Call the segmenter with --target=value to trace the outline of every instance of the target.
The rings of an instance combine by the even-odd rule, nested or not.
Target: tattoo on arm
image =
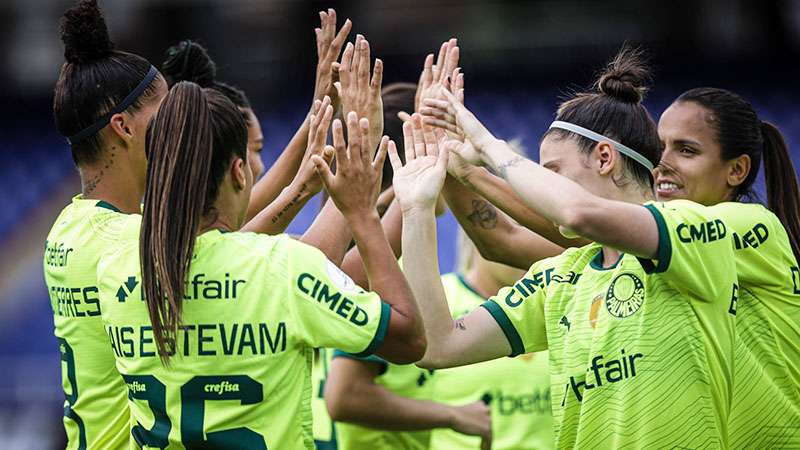
[[[496,208],[485,200],[473,200],[472,203],[473,211],[466,218],[475,225],[485,229],[494,229],[497,224],[497,215]]]
[[[458,330],[466,330],[466,328],[463,317],[454,321],[454,328]]]
[[[279,221],[282,216],[289,210],[295,206],[302,198],[306,190],[306,186],[307,185],[303,184],[300,189],[296,196],[289,201],[282,209],[271,218],[271,223],[275,224],[275,223]]]
[[[507,172],[508,168],[517,166],[517,165],[525,160],[522,156],[516,156],[511,159],[507,161],[499,163],[493,170],[497,175],[504,179],[507,179]]]

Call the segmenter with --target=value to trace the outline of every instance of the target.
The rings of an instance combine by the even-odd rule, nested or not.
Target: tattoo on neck
[[[454,328],[458,330],[466,330],[466,328],[463,317],[454,321]]]
[[[98,174],[94,177],[90,179],[85,181],[82,188],[82,194],[84,197],[90,195],[96,189],[98,184],[101,180],[104,174],[104,171],[108,169],[113,165],[115,156],[115,147],[113,147],[108,160],[103,164],[103,168],[100,169]]]
[[[497,175],[504,179],[508,178],[507,177],[507,172],[508,168],[514,167],[525,160],[522,156],[515,156],[509,160],[500,163],[492,169]]]
[[[494,229],[497,224],[497,215],[496,208],[485,200],[473,200],[472,205],[473,209],[472,213],[467,216],[467,219],[475,225],[485,229]]]

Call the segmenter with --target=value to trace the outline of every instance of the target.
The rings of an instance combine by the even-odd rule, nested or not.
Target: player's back
[[[800,272],[786,232],[777,216],[760,204],[747,204],[728,202],[714,207],[732,230],[735,260],[741,292],[735,312],[736,316],[737,344],[735,363],[735,375],[730,428],[731,444],[733,448],[800,448],[800,321]]]
[[[313,448],[311,406],[311,371],[314,346],[342,346],[353,352],[371,352],[381,344],[388,320],[388,308],[375,294],[363,291],[319,252],[284,235],[275,237],[245,233],[224,233],[214,229],[198,236],[186,280],[181,319],[168,368],[163,365],[158,355],[146,304],[142,300],[138,242],[132,242],[102,260],[99,270],[102,305],[109,305],[102,314],[116,359],[130,393],[134,440],[141,446],[189,448],[207,445],[217,448]]]
[[[101,254],[114,246],[124,230],[131,228],[124,223],[139,217],[124,215],[106,201],[86,200],[77,195],[60,213],[47,237],[44,256],[44,274],[54,315],[54,332],[58,340],[62,364],[62,385],[65,393],[64,420],[69,449],[124,448],[128,444],[129,418],[125,386],[114,366],[114,359],[102,323],[96,269]]]

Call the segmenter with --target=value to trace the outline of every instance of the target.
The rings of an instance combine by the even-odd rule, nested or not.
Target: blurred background
[[[335,7],[341,23],[347,17],[355,22],[351,40],[359,32],[369,39],[373,55],[385,60],[385,83],[417,80],[425,54],[436,51],[443,40],[458,36],[467,86],[467,104],[503,139],[519,138],[529,155],[536,159],[538,139],[551,120],[559,99],[592,83],[594,74],[626,41],[649,49],[655,69],[655,84],[645,103],[656,118],[677,95],[691,87],[712,86],[732,89],[751,101],[762,118],[776,123],[785,134],[797,165],[800,160],[800,68],[800,1],[680,0],[667,2],[609,1],[384,0],[380,1],[214,0],[100,0],[116,47],[142,55],[158,67],[168,46],[188,37],[203,43],[218,64],[218,79],[238,86],[247,92],[262,123],[266,142],[263,159],[268,168],[301,122],[310,104],[316,60],[313,28],[319,24],[318,10]],[[3,448],[64,448],[59,352],[52,334],[52,315],[42,274],[42,245],[53,219],[80,187],[66,141],[55,132],[52,115],[52,90],[64,56],[58,32],[59,17],[73,2],[61,0],[3,0],[0,4],[0,174],[0,250],[0,440]],[[441,267],[445,272],[454,269],[455,220],[447,214],[439,219]],[[319,203],[312,201],[288,231],[301,233],[311,221]]]

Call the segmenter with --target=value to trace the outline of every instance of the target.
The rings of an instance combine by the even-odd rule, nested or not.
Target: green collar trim
[[[111,204],[103,200],[99,200],[95,205],[97,207],[104,208],[110,210],[114,212],[120,213],[122,212],[118,208]]]
[[[603,271],[616,269],[615,268],[619,265],[625,255],[621,252],[618,259],[611,267],[603,267],[603,251],[602,246],[595,255],[590,262],[590,267],[596,270]]]
[[[485,297],[484,297],[471,285],[467,282],[464,276],[460,273],[456,273],[456,276],[459,282],[468,290],[478,297],[485,300]]]

